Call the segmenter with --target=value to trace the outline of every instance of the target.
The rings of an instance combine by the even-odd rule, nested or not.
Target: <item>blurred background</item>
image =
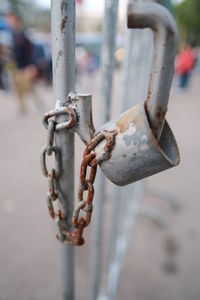
[[[60,299],[60,272],[58,242],[55,237],[55,227],[48,215],[45,199],[47,183],[40,170],[39,155],[40,149],[46,142],[46,131],[42,125],[41,120],[44,113],[53,108],[52,69],[50,22],[50,1],[9,0],[0,2],[0,135],[1,139],[0,156],[1,171],[0,176],[1,187],[0,206],[0,300]],[[200,91],[200,0],[169,1],[161,1],[170,10],[176,19],[179,31],[179,41],[167,118],[178,142],[181,158],[180,166],[149,178],[143,183],[142,204],[137,216],[137,220],[130,232],[127,251],[123,261],[121,274],[115,295],[116,299],[159,300],[200,300],[200,264],[199,260],[200,244],[199,192],[200,182],[199,170],[200,164],[200,140],[198,132],[200,125],[199,113],[200,109],[199,95]],[[76,91],[82,93],[91,93],[93,98],[93,117],[96,128],[102,123],[99,114],[101,105],[100,78],[102,34],[104,11],[104,1],[77,0],[76,71]],[[118,116],[120,108],[119,97],[123,85],[122,72],[125,56],[126,34],[126,11],[127,1],[120,0],[118,13],[111,113],[112,117]],[[76,299],[89,299],[88,293],[90,286],[91,228],[86,228],[86,244],[81,248],[76,249]],[[137,71],[143,66],[140,84],[135,84],[133,94],[127,102],[131,104],[132,99],[145,100],[151,57],[152,36],[147,32],[143,49],[135,50],[132,69],[137,83]],[[115,199],[112,184],[107,182],[104,229],[106,235],[112,218]],[[102,291],[106,282],[106,258],[113,255],[108,253],[108,240],[103,247]],[[76,171],[75,194],[77,190],[78,176],[83,146],[77,146],[76,151],[75,173]],[[135,43],[140,43],[140,36],[135,32]]]

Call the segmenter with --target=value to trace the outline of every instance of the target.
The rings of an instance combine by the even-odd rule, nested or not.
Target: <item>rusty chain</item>
[[[72,219],[72,224],[74,228],[77,228],[75,232],[77,241],[80,245],[84,243],[84,240],[82,236],[84,228],[88,226],[91,220],[93,207],[94,187],[94,183],[97,169],[97,165],[104,160],[108,159],[110,157],[110,153],[114,146],[116,132],[109,132],[103,131],[96,134],[91,140],[90,144],[87,145],[85,150],[83,154],[83,158],[80,169],[80,183],[78,191],[78,200],[75,206]],[[104,149],[105,155],[102,155],[102,157],[97,158],[93,150],[103,139],[106,139],[106,143]],[[90,167],[89,176],[87,180],[87,168]],[[83,195],[87,190],[87,196],[84,201]],[[85,215],[86,217],[80,216],[81,210]]]
[[[61,154],[60,149],[56,146],[54,144],[55,131],[61,130],[65,128],[70,128],[75,125],[76,121],[76,113],[73,108],[66,107],[62,107],[48,112],[44,115],[42,123],[43,123],[44,127],[48,129],[47,141],[47,145],[42,147],[40,155],[41,169],[44,176],[47,177],[48,181],[49,190],[46,197],[49,214],[55,221],[58,228],[58,233],[61,241],[64,241],[64,236],[62,233],[62,229],[65,218],[65,214],[61,208],[62,206],[62,202],[54,203],[58,200],[61,193],[60,189],[58,192],[58,178],[60,175],[62,167],[61,162]],[[55,156],[55,168],[52,168],[50,171],[47,169],[46,156],[51,156],[53,152]],[[69,120],[65,122],[57,124],[54,118],[56,116],[62,115],[67,114]],[[57,205],[56,210],[54,207]]]
[[[43,122],[44,127],[48,129],[47,145],[41,148],[41,166],[42,172],[48,179],[49,190],[47,194],[47,204],[50,216],[54,219],[58,228],[57,239],[62,242],[73,245],[83,245],[84,243],[83,232],[85,227],[89,225],[91,219],[93,207],[94,185],[97,169],[97,165],[103,161],[109,159],[110,155],[115,143],[115,139],[116,131],[103,131],[99,132],[92,138],[90,143],[86,147],[84,152],[80,170],[80,183],[78,191],[78,200],[74,208],[72,219],[72,226],[74,227],[74,231],[68,231],[66,228],[64,223],[65,219],[65,214],[61,208],[63,203],[59,201],[58,209],[55,210],[54,206],[54,202],[59,199],[60,189],[58,193],[58,178],[61,172],[61,154],[59,148],[54,145],[54,134],[56,130],[68,129],[74,126],[76,122],[76,113],[73,108],[63,107],[50,111],[44,115]],[[46,163],[46,155],[51,156],[53,152],[55,155],[55,168],[52,168],[50,172],[48,171]],[[101,155],[98,158],[93,150],[104,138],[106,142]],[[53,118],[63,114],[68,114],[69,120],[65,122],[57,124]],[[87,196],[84,201],[84,192],[87,192]],[[88,179],[87,176],[87,171],[90,168]]]

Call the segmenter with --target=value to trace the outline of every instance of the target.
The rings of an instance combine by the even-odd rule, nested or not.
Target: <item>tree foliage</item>
[[[181,39],[192,45],[200,45],[200,0],[185,0],[179,4],[175,6],[175,14],[177,22],[179,27],[180,35]]]

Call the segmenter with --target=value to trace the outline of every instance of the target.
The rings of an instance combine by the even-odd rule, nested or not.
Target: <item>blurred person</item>
[[[4,16],[0,16],[0,89],[5,89],[6,91],[9,87],[9,85],[8,74],[6,69],[6,65],[9,60],[10,55],[10,51],[12,44],[12,39],[11,34],[9,30],[3,17]]]
[[[5,45],[0,42],[0,89],[7,90],[8,90],[9,86],[9,83],[7,70],[6,68],[7,58],[9,54],[9,48],[5,46]]]
[[[184,89],[188,87],[189,81],[190,76],[193,69],[194,69],[195,63],[196,60],[194,51],[188,46],[186,48],[177,55],[175,67],[175,72],[179,77],[179,87],[182,89]]]
[[[40,99],[36,96],[34,91],[33,86],[35,82],[41,75],[41,70],[39,66],[42,65],[41,61],[38,59],[45,55],[41,54],[41,49],[38,50],[27,36],[26,32],[22,24],[21,20],[19,16],[13,12],[11,12],[6,15],[6,20],[9,27],[12,33],[13,42],[12,53],[12,62],[9,69],[13,77],[13,80],[21,112],[25,112],[25,95],[30,92],[33,94],[35,99],[40,108],[42,106]]]
[[[16,64],[17,69],[23,69],[33,64],[33,45],[30,41],[26,35],[25,30],[22,25],[22,24],[21,20],[19,16],[12,12],[11,12],[7,14],[6,19],[7,23],[10,27],[13,37],[13,58]]]

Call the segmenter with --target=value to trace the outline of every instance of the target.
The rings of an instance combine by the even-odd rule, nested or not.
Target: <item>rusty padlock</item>
[[[100,128],[97,133],[102,131],[107,132],[113,131],[116,133],[115,140],[115,145],[111,153],[109,159],[101,162],[100,166],[105,176],[117,185],[126,185],[175,166],[179,163],[179,151],[173,134],[165,118],[167,110],[169,94],[173,77],[177,40],[177,29],[175,21],[167,9],[160,5],[155,3],[137,3],[128,5],[128,28],[152,28],[154,35],[154,45],[151,70],[147,100],[130,109],[118,117],[118,118],[107,123]],[[95,147],[96,159],[101,156],[105,146],[105,139]]]

